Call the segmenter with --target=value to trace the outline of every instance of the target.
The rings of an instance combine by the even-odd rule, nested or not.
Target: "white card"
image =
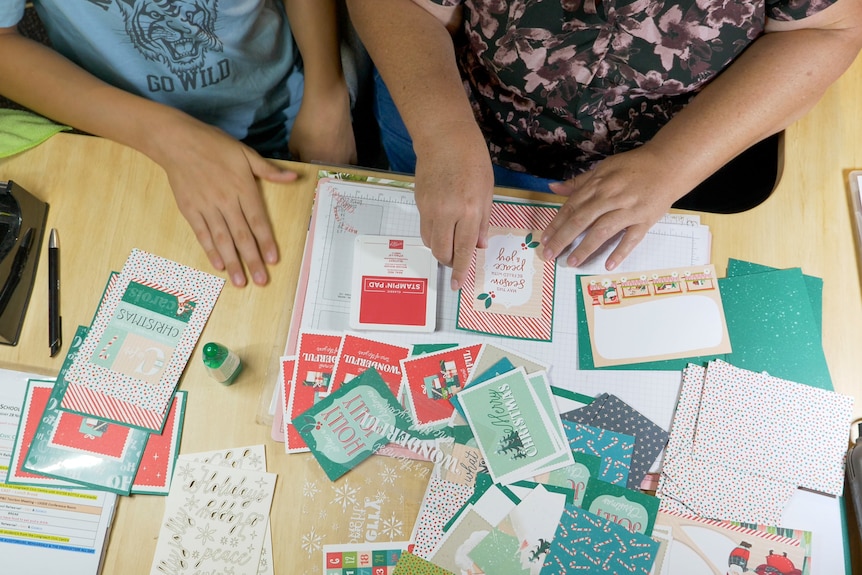
[[[267,527],[276,478],[274,474],[209,464],[182,458],[178,463],[165,506],[165,512],[150,573],[154,575],[181,571],[257,575]]]

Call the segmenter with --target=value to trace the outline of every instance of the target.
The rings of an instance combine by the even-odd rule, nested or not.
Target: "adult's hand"
[[[544,259],[556,259],[580,234],[587,233],[567,258],[567,264],[572,267],[581,264],[610,239],[623,231],[621,239],[606,261],[605,266],[608,271],[615,269],[631,252],[655,223],[667,212],[675,201],[689,191],[684,184],[673,181],[673,169],[651,154],[647,146],[606,158],[593,169],[565,182],[551,184],[552,192],[569,197],[542,235]]]
[[[232,283],[239,287],[246,285],[246,276],[243,267],[244,263],[255,284],[264,285],[268,282],[267,266],[278,262],[279,256],[270,221],[262,199],[256,178],[274,182],[288,182],[297,179],[297,173],[283,169],[261,157],[253,150],[218,129],[188,117],[172,130],[171,145],[158,154],[156,161],[165,169],[179,209],[188,221],[211,263],[218,270],[226,270]]]
[[[416,203],[420,214],[420,233],[423,241],[439,262],[452,267],[451,289],[456,290],[462,286],[476,247],[485,248],[487,241],[488,223],[493,195],[493,174],[486,144],[475,124],[460,128],[453,126],[451,130],[443,130],[451,135],[428,146],[417,146],[417,160],[415,186]]]

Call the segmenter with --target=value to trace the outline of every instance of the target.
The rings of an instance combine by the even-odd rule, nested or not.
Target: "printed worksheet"
[[[98,572],[118,496],[103,491],[51,489],[5,485],[12,449],[19,424],[21,410],[29,378],[45,378],[39,375],[2,369],[0,373],[0,519],[3,535],[0,539],[0,554],[3,558],[3,573],[62,573],[70,575],[91,575]]]

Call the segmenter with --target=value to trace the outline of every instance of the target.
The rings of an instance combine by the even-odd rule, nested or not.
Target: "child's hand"
[[[277,182],[290,182],[298,178],[295,172],[284,170],[264,159],[253,150],[218,129],[189,118],[182,127],[172,130],[171,146],[157,160],[166,171],[180,211],[188,221],[213,266],[218,270],[227,270],[231,282],[238,287],[246,285],[243,262],[255,284],[264,285],[268,282],[267,266],[277,263],[279,256],[271,225],[256,178]]]

